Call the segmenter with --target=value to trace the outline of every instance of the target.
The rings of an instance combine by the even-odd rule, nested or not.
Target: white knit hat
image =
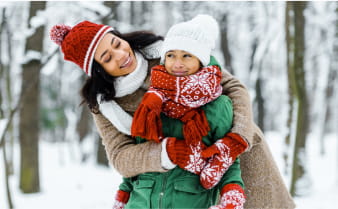
[[[199,58],[203,66],[207,66],[210,60],[211,51],[215,48],[216,41],[218,37],[219,31],[219,27],[217,21],[212,17],[208,15],[198,15],[191,20],[186,22],[182,22],[174,25],[170,28],[164,40],[161,50],[161,62],[163,65],[165,58],[165,53],[171,50],[183,50],[188,52]]]

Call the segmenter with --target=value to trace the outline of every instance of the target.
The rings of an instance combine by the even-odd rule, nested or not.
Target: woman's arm
[[[233,113],[234,111],[233,126],[231,132],[239,134],[241,136],[248,142],[249,146],[248,151],[252,147],[253,143],[254,131],[254,125],[252,113],[252,108],[250,98],[248,91],[244,85],[237,79],[228,72],[226,70],[222,70],[222,77],[221,84],[223,87],[223,94],[229,96],[233,103]]]
[[[161,143],[150,142],[146,142],[141,144],[135,144],[134,139],[125,135],[117,130],[101,113],[96,114],[92,114],[98,130],[102,139],[102,144],[105,146],[107,157],[110,163],[122,176],[126,177],[130,177],[135,176],[142,173],[149,172],[166,172],[167,170],[163,169],[161,165]]]

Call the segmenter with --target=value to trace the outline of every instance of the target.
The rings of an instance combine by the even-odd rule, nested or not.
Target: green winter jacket
[[[234,183],[244,186],[241,176],[239,158],[234,163],[225,174],[218,185],[212,189],[208,190],[204,189],[200,184],[199,176],[177,167],[165,173],[153,172],[143,174],[130,178],[125,178],[119,189],[125,191],[130,192],[130,198],[128,202],[125,206],[125,209],[156,208],[208,208],[217,203],[220,189],[225,185],[230,183]],[[232,125],[232,119],[233,115],[232,108],[232,101],[226,96],[223,95],[202,107],[208,119],[210,130],[207,136],[203,137],[203,142],[208,146],[224,136],[230,129]],[[164,135],[183,139],[182,130],[182,122],[176,119],[170,118],[162,114],[161,116]],[[137,143],[143,143],[144,139],[137,138]]]

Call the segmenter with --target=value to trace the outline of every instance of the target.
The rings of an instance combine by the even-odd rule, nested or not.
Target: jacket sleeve
[[[100,135],[102,139],[102,143],[105,147],[106,152],[109,162],[122,176],[126,177],[130,177],[138,175],[142,173],[149,172],[166,172],[167,170],[163,169],[161,165],[161,143],[150,142],[146,142],[141,144],[136,144],[134,139],[120,132],[113,126],[111,122],[104,117],[101,113],[96,114],[92,114],[96,125]]]
[[[129,193],[133,191],[132,178],[127,178],[123,177],[122,179],[122,183],[119,186],[119,190],[121,190]]]
[[[237,79],[228,72],[226,70],[222,70],[222,77],[221,84],[223,88],[223,94],[229,96],[233,103],[233,110],[234,114],[233,119],[233,124],[231,132],[236,133],[243,137],[248,143],[250,147],[246,150],[249,151],[253,144],[254,132],[254,125],[252,113],[252,107],[248,91],[244,85]]]

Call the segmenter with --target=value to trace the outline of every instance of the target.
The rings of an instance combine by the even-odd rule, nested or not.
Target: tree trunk
[[[84,138],[88,135],[90,131],[89,128],[92,121],[90,117],[91,117],[89,110],[87,106],[83,106],[82,109],[80,117],[77,123],[77,132],[79,137],[79,141],[80,143],[83,142]]]
[[[293,72],[295,80],[295,85],[291,85],[294,89],[295,95],[295,99],[297,103],[296,108],[296,116],[295,120],[296,124],[295,143],[292,166],[292,172],[290,192],[294,196],[299,195],[299,190],[305,188],[296,187],[297,183],[305,177],[306,177],[306,165],[303,163],[307,162],[306,160],[306,140],[308,128],[308,103],[307,98],[305,77],[304,62],[305,42],[304,37],[305,22],[304,11],[306,6],[306,2],[287,2],[287,4],[291,4],[292,9],[294,12],[294,39],[293,68]]]
[[[293,18],[293,12],[291,4],[287,3],[286,2],[285,17],[285,30],[286,38],[285,36],[286,42],[287,63],[288,81],[288,104],[289,106],[287,123],[286,125],[288,130],[289,130],[285,138],[285,147],[283,151],[284,165],[284,169],[285,167],[284,173],[286,174],[288,173],[289,163],[289,153],[291,137],[293,130],[292,125],[294,108],[293,107],[295,94],[293,90],[295,85],[295,79],[293,71],[294,71],[293,66],[292,60],[293,60],[292,56],[294,48],[294,39],[293,34],[291,34],[291,29],[289,28],[294,27]]]
[[[232,59],[229,47],[228,39],[227,24],[227,14],[223,14],[223,16],[221,22],[223,26],[221,28],[221,44],[224,58],[225,66],[226,70],[230,72],[232,74],[234,74],[234,70],[232,66]]]
[[[3,137],[1,136],[0,135],[0,140],[1,144],[0,148],[2,148],[3,159],[4,163],[5,182],[7,201],[8,205],[10,209],[14,208],[11,196],[11,194],[9,182],[9,178],[10,174],[12,171],[11,166],[12,164],[8,162],[7,157],[7,147],[5,137],[6,133],[3,133]],[[5,83],[6,76],[8,72],[8,64],[7,66],[3,63],[2,56],[2,48],[0,48],[0,83]],[[6,26],[7,28],[6,18],[5,13],[6,15],[6,8],[2,8],[2,15],[0,27],[0,37],[4,37],[2,34],[4,33]],[[3,103],[3,98],[4,98],[0,90],[0,119],[2,119],[5,117],[4,110],[1,108]],[[1,86],[2,89],[5,86]],[[2,41],[1,39],[0,42]],[[9,44],[11,43],[6,43]]]
[[[13,202],[11,196],[9,181],[10,171],[10,166],[7,159],[6,144],[6,140],[4,140],[4,143],[2,147],[3,154],[4,166],[5,178],[6,194],[9,208],[11,209],[14,208]]]
[[[265,105],[263,96],[262,91],[262,80],[260,77],[262,76],[258,76],[258,79],[256,80],[255,89],[256,95],[255,100],[257,107],[257,125],[262,129],[263,133],[265,129],[264,119],[265,114]],[[260,69],[259,71],[261,71]]]
[[[331,65],[332,69],[334,69],[336,73],[336,77],[337,79],[338,69],[338,26],[338,2],[336,2],[336,8],[335,12],[336,16],[335,25],[335,37],[333,49],[333,53]],[[336,81],[334,86],[335,90],[335,96],[334,105],[335,116],[333,119],[333,125],[335,129],[336,135],[337,137],[338,135],[338,111],[336,107],[338,104],[338,85]],[[338,167],[338,163],[336,163],[336,174],[338,175]],[[336,143],[337,149],[336,153],[338,153],[338,143]],[[336,155],[336,162],[338,162],[338,155]],[[338,176],[337,176],[336,175],[337,180],[336,182],[338,186]]]
[[[97,164],[107,166],[109,166],[109,162],[106,154],[105,148],[102,143],[102,141],[100,137],[101,136],[97,136],[97,138],[95,139],[97,151],[96,156],[96,160]]]
[[[14,159],[14,134],[13,125],[11,122],[7,135],[9,144],[8,148],[7,162],[9,167],[8,169],[9,175],[12,175],[14,172],[13,157]],[[5,99],[8,105],[8,112],[10,112],[10,108],[12,108],[13,104],[11,82],[11,74],[10,65],[8,62],[4,67],[4,80],[6,85],[5,90],[6,88],[6,95],[7,97]],[[10,27],[8,27],[8,23],[6,20],[4,28],[6,31],[7,51],[9,60],[13,60],[12,59],[11,34]]]
[[[119,1],[104,1],[104,5],[109,8],[110,8],[110,11],[108,15],[102,19],[102,23],[106,25],[109,25],[113,27],[117,27],[117,26],[112,24],[113,20],[117,20],[118,19],[117,10],[118,5],[122,2]]]
[[[136,17],[136,13],[135,15],[136,11],[136,6],[134,5],[138,2],[131,1],[130,4],[130,24],[131,26],[135,25]]]
[[[41,62],[39,58],[34,58],[23,64],[22,77],[22,84],[21,88],[22,106],[20,109],[20,120],[19,127],[20,149],[21,155],[20,164],[20,188],[23,193],[35,193],[40,191],[39,170],[39,151],[38,147],[39,137],[39,104],[40,82],[40,74]],[[36,53],[42,53],[43,43],[44,27],[40,25],[36,30],[34,34],[27,38],[25,50],[26,54],[30,51],[34,51]],[[45,9],[46,2],[30,2],[29,21],[37,14],[37,11]]]
[[[5,71],[5,67],[2,58],[2,48],[0,48],[0,82],[1,80],[0,84],[3,84],[3,75]],[[3,8],[1,17],[0,32],[0,37],[2,37],[2,34],[4,30],[5,26],[5,8]],[[0,91],[0,119],[4,117],[4,112],[1,106],[3,102],[3,98],[2,91]],[[2,41],[0,38],[0,43],[2,46]],[[2,88],[2,85],[0,85],[0,88]]]
[[[257,74],[257,77],[254,82],[255,82],[255,92],[256,92],[254,100],[254,119],[257,123],[257,125],[262,129],[263,133],[265,129],[264,119],[265,115],[265,106],[262,89],[262,85],[263,81],[262,81],[261,77],[263,58],[258,62],[260,63],[255,63],[255,58],[257,50],[259,43],[258,37],[253,37],[253,40],[251,46],[251,52],[249,69],[249,73],[252,74]],[[255,29],[254,16],[254,14],[250,13],[248,17],[249,27],[251,31]],[[265,49],[265,54],[267,53]]]

